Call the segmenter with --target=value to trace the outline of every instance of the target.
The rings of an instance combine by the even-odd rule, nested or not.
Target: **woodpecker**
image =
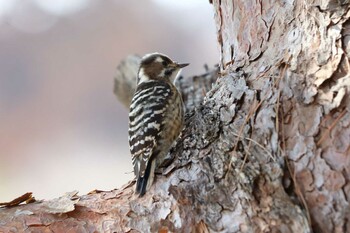
[[[184,122],[184,108],[182,98],[180,93],[174,85],[174,81],[181,69],[190,64],[186,63],[180,64],[171,60],[168,56],[158,53],[151,53],[142,57],[138,72],[137,83],[137,88],[131,102],[129,116],[129,143],[136,180],[136,186],[135,193],[142,197],[151,186],[153,182],[155,169],[160,166],[172,145],[179,135],[182,129]]]

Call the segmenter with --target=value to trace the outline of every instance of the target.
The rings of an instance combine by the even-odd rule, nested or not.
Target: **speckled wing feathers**
[[[129,117],[129,142],[131,154],[132,154],[134,169],[136,177],[143,177],[148,163],[151,159],[157,146],[162,128],[163,113],[168,103],[168,100],[171,93],[171,89],[168,83],[157,81],[148,81],[150,82],[141,83],[138,87],[131,102]]]

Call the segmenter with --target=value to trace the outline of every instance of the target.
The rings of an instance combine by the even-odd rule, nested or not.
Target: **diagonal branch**
[[[183,87],[184,99],[187,99],[187,109],[192,110],[187,114],[186,125],[178,142],[172,153],[174,160],[165,172],[156,176],[156,181],[144,197],[140,198],[134,195],[133,181],[119,190],[92,193],[81,196],[71,193],[55,200],[39,202],[0,210],[0,230],[6,232],[22,232],[26,230],[42,232],[64,232],[68,229],[72,232],[203,232],[209,231],[242,232],[259,232],[263,231],[276,232],[282,229],[286,232],[309,232],[306,218],[299,206],[294,204],[285,192],[280,181],[282,175],[281,166],[269,157],[262,148],[253,143],[249,148],[239,148],[247,144],[251,128],[250,123],[243,120],[250,111],[252,102],[256,97],[256,93],[248,87],[242,74],[221,76],[205,96],[203,92],[216,75],[216,71],[200,76],[179,80],[179,85]],[[245,140],[235,151],[232,142],[242,124],[246,124],[238,140]],[[198,90],[190,89],[191,85],[197,85]],[[247,149],[249,152],[249,159],[245,161]]]

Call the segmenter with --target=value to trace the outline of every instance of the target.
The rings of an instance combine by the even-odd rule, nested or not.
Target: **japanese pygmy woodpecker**
[[[146,54],[142,59],[138,70],[137,87],[131,102],[129,116],[129,143],[135,175],[137,180],[136,185],[136,192],[139,196],[143,196],[153,183],[155,169],[160,166],[172,145],[179,135],[182,129],[184,121],[184,107],[181,95],[173,83],[180,70],[190,64],[180,64],[173,61],[168,57],[159,53]]]

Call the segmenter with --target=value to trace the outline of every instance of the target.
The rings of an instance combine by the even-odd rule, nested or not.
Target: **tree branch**
[[[186,126],[177,144],[173,154],[176,159],[160,174],[156,175],[156,182],[142,199],[133,195],[133,182],[119,190],[91,194],[79,197],[72,193],[50,203],[55,203],[54,208],[48,202],[36,203],[0,210],[2,229],[15,229],[19,232],[28,228],[33,229],[59,231],[69,228],[75,231],[132,232],[155,232],[162,230],[177,232],[195,232],[201,230],[235,232],[257,232],[263,229],[271,232],[283,229],[287,232],[309,232],[306,217],[298,206],[294,204],[284,191],[281,182],[282,171],[279,165],[258,145],[241,137],[236,137],[237,133],[248,138],[252,127],[244,115],[249,116],[256,93],[248,87],[242,74],[230,75],[221,77],[211,90],[207,93],[203,105],[191,104],[187,106],[197,106],[197,110],[189,113],[186,120]],[[236,147],[231,140],[235,140],[240,145]],[[197,81],[203,79],[191,78]]]
[[[78,197],[74,192],[52,202],[39,202],[0,210],[0,229],[6,231],[21,231],[34,229],[42,231],[66,230],[68,226],[75,231],[134,232],[311,232],[310,217],[314,228],[320,232],[346,232],[349,228],[349,173],[348,169],[349,139],[349,57],[343,50],[349,50],[348,34],[350,13],[350,5],[334,1],[315,6],[305,1],[295,1],[277,4],[273,1],[213,0],[221,60],[220,75],[216,69],[199,76],[178,79],[177,86],[181,89],[187,112],[185,126],[180,137],[170,153],[164,166],[159,170],[154,184],[143,198],[134,197],[133,181],[121,189],[108,192],[98,192]],[[124,105],[128,107],[136,85],[136,76],[139,58],[134,56],[128,58],[118,66],[115,81],[115,93]]]

